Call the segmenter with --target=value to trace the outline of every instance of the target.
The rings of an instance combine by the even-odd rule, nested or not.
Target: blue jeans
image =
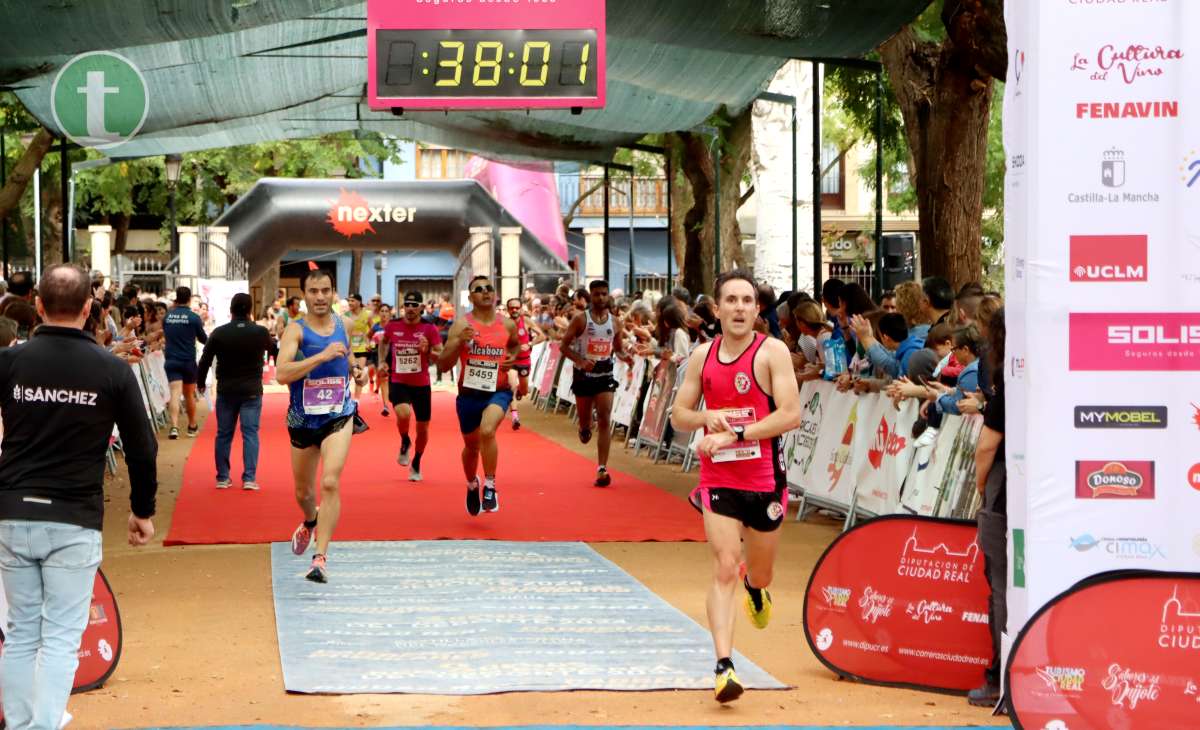
[[[101,533],[96,530],[55,522],[0,520],[0,575],[9,606],[7,631],[0,663],[0,685],[5,721],[10,729],[55,730],[59,725],[74,682],[81,638],[87,624],[96,572],[102,557]]]
[[[218,393],[216,403],[216,412],[218,425],[215,446],[215,460],[218,480],[228,480],[230,476],[230,453],[235,429],[240,418],[242,435],[244,468],[242,478],[243,482],[255,481],[259,449],[259,431],[262,403],[262,396],[246,398],[232,397]]]

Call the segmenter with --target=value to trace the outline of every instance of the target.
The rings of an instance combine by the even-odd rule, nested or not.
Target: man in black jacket
[[[8,629],[0,665],[0,689],[5,719],[10,728],[58,728],[78,664],[77,654],[88,619],[95,574],[102,557],[103,487],[106,451],[114,424],[119,427],[131,484],[130,545],[145,545],[154,535],[157,442],[149,423],[137,381],[130,367],[97,345],[93,337],[81,330],[91,309],[91,288],[87,273],[71,264],[49,267],[40,281],[37,309],[44,322],[29,343],[0,351],[0,408],[5,426],[0,455],[0,574],[9,606]]]
[[[218,426],[215,448],[216,489],[230,488],[230,453],[234,432],[240,419],[243,443],[243,466],[242,485],[244,490],[257,491],[259,487],[256,481],[256,470],[259,451],[259,430],[263,396],[262,379],[265,354],[277,355],[277,348],[266,328],[251,321],[252,300],[250,294],[238,293],[233,296],[230,306],[232,321],[215,329],[206,343],[198,369],[198,389],[202,394],[206,387],[207,374],[213,358],[217,358],[217,398],[215,406]]]

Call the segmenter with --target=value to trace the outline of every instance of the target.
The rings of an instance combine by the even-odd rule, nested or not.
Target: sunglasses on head
[[[476,286],[472,288],[472,292],[476,294],[486,293],[490,293],[495,291],[494,287],[490,284]]]

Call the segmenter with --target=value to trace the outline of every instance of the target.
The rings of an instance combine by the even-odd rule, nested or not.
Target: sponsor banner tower
[[[1186,29],[1200,28],[1200,3],[1187,0],[1010,0],[1006,4],[1009,60],[1003,115],[1006,158],[1007,430],[1009,530],[1009,637],[1015,635],[1038,608],[1079,580],[1103,571],[1129,569],[1200,571],[1200,346],[1200,85],[1200,40]]]

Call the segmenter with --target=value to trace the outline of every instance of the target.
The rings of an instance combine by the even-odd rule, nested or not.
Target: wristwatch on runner
[[[744,432],[745,434],[745,427],[741,425],[737,425],[732,427],[732,432],[735,434],[737,442],[741,443],[745,441]]]

